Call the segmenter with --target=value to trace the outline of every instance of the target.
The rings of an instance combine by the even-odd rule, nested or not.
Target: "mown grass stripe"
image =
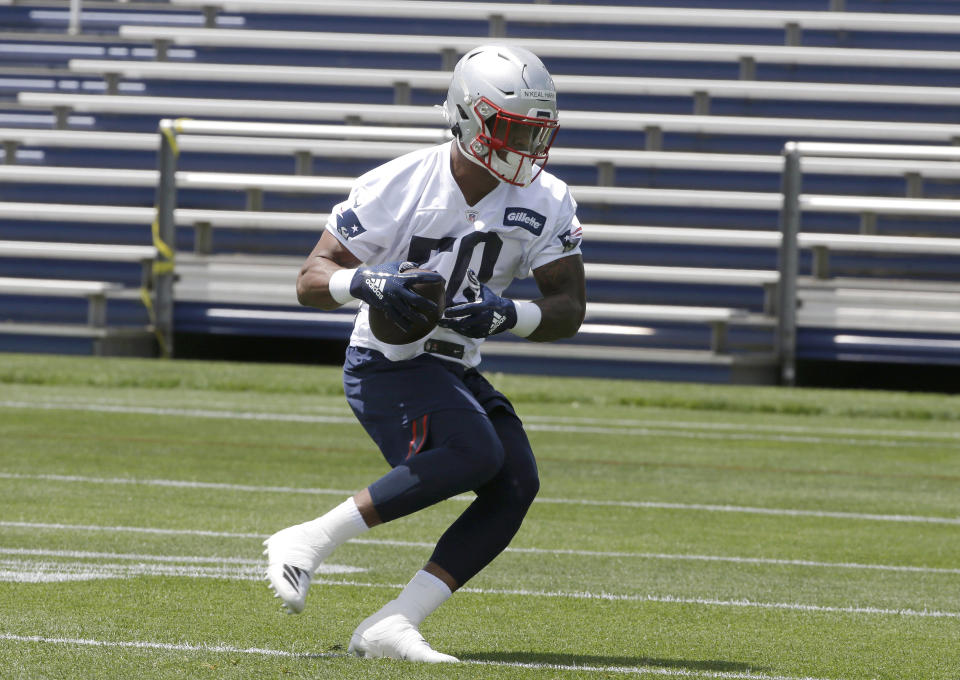
[[[755,422],[743,423],[716,421],[683,421],[670,419],[616,418],[606,418],[566,415],[561,416],[551,415],[525,415],[523,419],[528,424],[554,424],[601,425],[609,427],[642,428],[652,427],[685,430],[703,430],[760,432],[808,434],[813,430],[822,434],[861,437],[874,437],[880,433],[887,437],[930,440],[937,439],[960,441],[960,432],[907,429],[884,430],[821,426],[760,423]],[[97,409],[162,408],[158,407],[135,407],[126,402],[87,399],[85,404],[77,404],[74,397],[59,398],[55,395],[45,395],[43,402],[17,401],[0,401],[0,407],[53,409],[62,408],[93,410]],[[332,414],[352,423],[351,411],[345,406],[328,406],[312,404],[309,410]],[[203,409],[204,412],[228,415],[235,411]],[[280,414],[265,411],[266,416],[284,418],[294,414]],[[172,409],[173,413],[190,413],[189,409]],[[297,418],[317,418],[316,414],[302,414]]]
[[[728,505],[676,503],[669,502],[581,499],[537,497],[534,504],[575,505],[629,508],[754,514],[793,517],[807,517],[867,521],[960,525],[960,518],[893,514],[861,513],[842,511],[774,508]],[[104,484],[131,484],[179,488],[210,489],[245,492],[292,493],[316,495],[352,495],[356,490],[262,486],[160,479],[103,478],[66,475],[27,475],[15,473],[0,473],[0,479],[33,479],[50,481]],[[453,496],[450,500],[472,502],[475,497],[470,494]]]
[[[671,428],[659,429],[655,427],[624,427],[605,423],[600,426],[538,423],[528,418],[527,429],[531,431],[589,434],[638,436],[647,437],[654,436],[692,439],[766,441],[790,443],[824,444],[885,447],[890,448],[927,446],[927,442],[895,441],[888,439],[837,438],[809,435],[804,436],[770,433],[729,433],[712,431],[700,432]],[[211,419],[313,423],[324,424],[357,424],[355,417],[347,416],[196,409],[136,406],[109,404],[81,404],[57,402],[0,401],[0,408],[19,408],[46,410],[63,410],[167,416],[176,416]]]
[[[9,633],[0,633],[0,640],[12,642],[49,644],[166,651],[213,653],[226,653],[304,659],[345,659],[354,657],[342,653],[300,652],[254,647],[239,647],[221,644],[168,643],[145,641],[110,641],[90,639],[54,637],[35,635],[20,635]],[[775,675],[745,671],[744,672],[712,671],[644,666],[612,666],[590,665],[478,660],[463,658],[459,663],[484,666],[508,667],[552,671],[590,673],[610,673],[640,675],[654,675],[672,677],[707,678],[719,680],[826,680],[821,678]]]
[[[671,595],[574,591],[553,591],[462,587],[457,592],[486,596],[495,595],[518,597],[553,598],[617,602],[642,602],[720,607],[753,608],[817,613],[894,616],[916,618],[960,619],[960,612],[923,609],[822,605],[782,602],[762,602],[745,599],[727,600],[712,598],[684,597]],[[0,577],[6,576],[8,580],[26,580],[25,576],[19,579],[13,577],[20,575],[52,573],[62,576],[72,574],[85,578],[117,578],[148,575],[256,581],[262,580],[263,573],[259,568],[243,567],[210,567],[142,564],[138,565],[17,561],[13,560],[0,560]],[[339,586],[401,590],[405,585],[328,579],[321,576],[312,580],[316,584]],[[355,568],[330,565],[332,571],[363,571]]]

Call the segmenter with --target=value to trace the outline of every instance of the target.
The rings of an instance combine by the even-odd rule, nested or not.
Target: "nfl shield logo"
[[[476,220],[480,212],[476,210],[465,210],[465,216],[468,222],[475,223]]]

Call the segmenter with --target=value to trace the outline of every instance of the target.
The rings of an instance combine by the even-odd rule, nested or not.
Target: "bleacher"
[[[960,10],[938,0],[808,0],[783,6],[762,0],[532,3],[353,0],[197,0],[86,2],[71,33],[68,1],[0,5],[0,349],[153,354],[165,348],[161,293],[172,260],[172,336],[346,339],[353,310],[324,313],[298,307],[292,284],[332,205],[344,197],[354,176],[401,153],[449,139],[438,112],[455,59],[477,43],[511,39],[534,49],[556,76],[562,128],[548,168],[571,185],[584,224],[588,315],[579,337],[544,347],[503,335],[488,341],[484,364],[489,369],[725,382],[777,382],[780,378],[782,148],[793,141],[923,145],[930,150],[895,159],[867,151],[804,156],[795,356],[802,361],[955,365],[960,334],[960,230],[957,226],[959,96],[952,85],[960,68]],[[158,160],[163,119],[166,141],[176,143],[175,203],[164,204]],[[515,283],[507,294],[528,300],[538,294],[531,279]],[[165,219],[173,231],[169,238],[150,226]]]

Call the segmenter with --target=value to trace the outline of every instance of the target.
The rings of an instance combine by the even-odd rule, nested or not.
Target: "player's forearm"
[[[533,302],[541,309],[541,320],[535,330],[526,337],[530,340],[537,342],[548,342],[570,337],[576,334],[582,323],[586,309],[586,298],[584,268],[581,256],[578,254],[561,258],[535,270],[534,277],[543,296]]]
[[[331,295],[330,288],[330,280],[333,273],[342,268],[332,261],[322,257],[314,257],[301,269],[297,282],[297,298],[301,305],[317,308],[328,311],[339,308],[342,304]]]
[[[535,342],[548,342],[570,337],[576,334],[583,320],[585,312],[585,305],[575,297],[562,293],[544,297],[533,301],[541,309],[541,320],[535,331],[526,338]]]

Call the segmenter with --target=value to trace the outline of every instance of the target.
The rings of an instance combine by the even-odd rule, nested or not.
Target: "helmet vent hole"
[[[468,117],[465,111],[461,106],[457,105],[457,110],[461,120],[466,120]]]

